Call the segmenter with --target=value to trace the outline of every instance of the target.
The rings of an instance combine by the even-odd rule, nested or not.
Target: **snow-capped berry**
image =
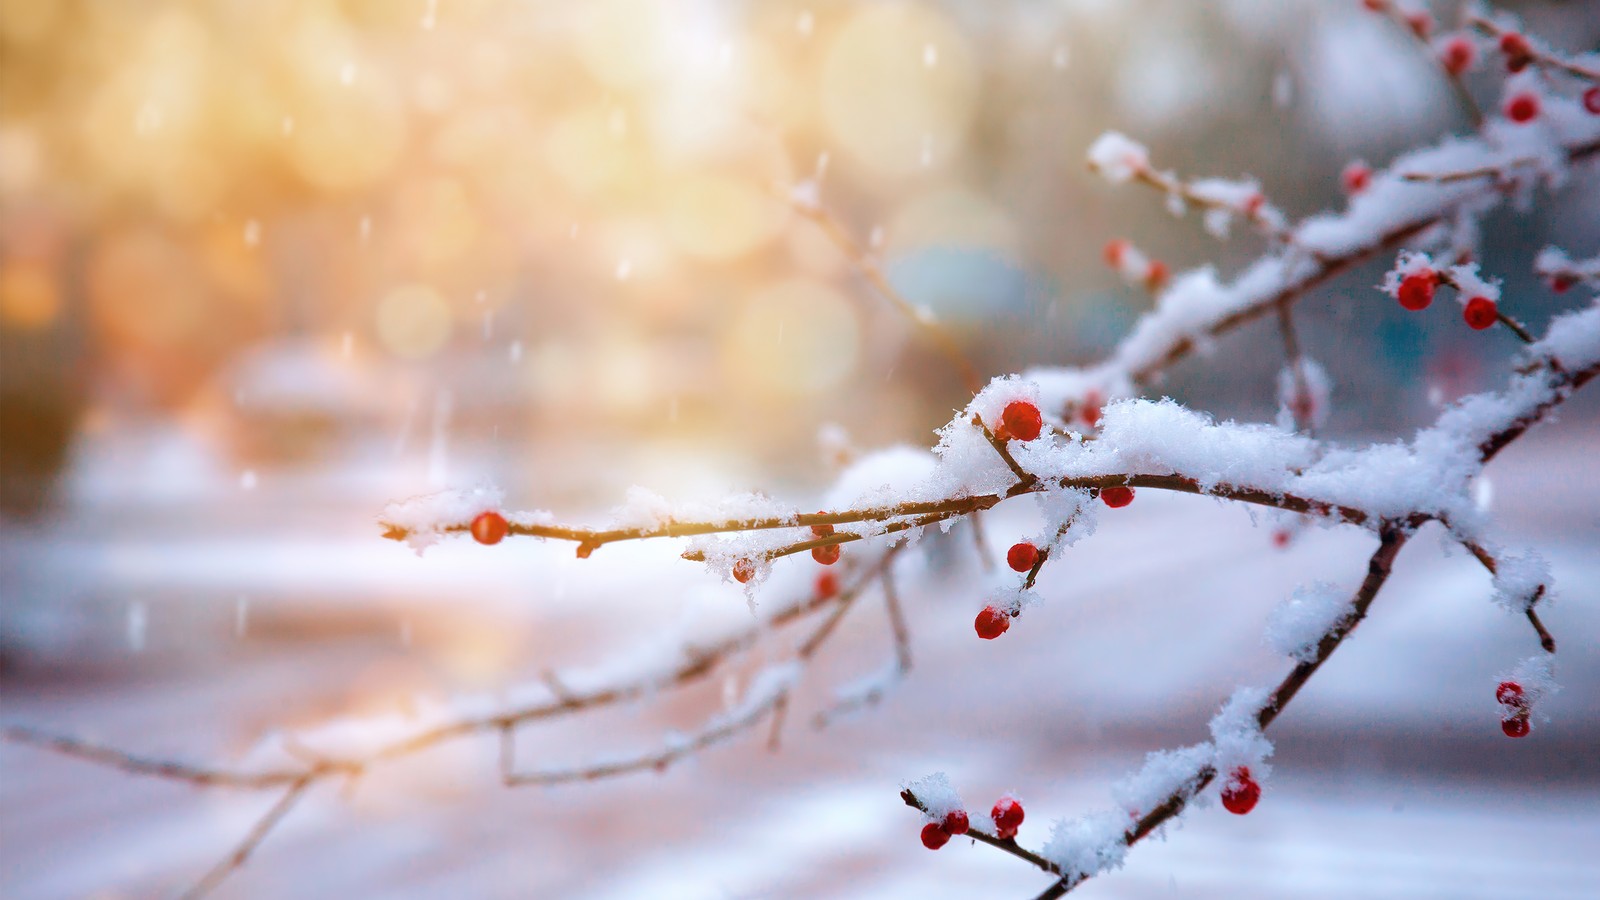
[[[1528,711],[1524,710],[1502,720],[1502,731],[1507,737],[1518,738],[1527,736],[1530,730],[1530,717]]]
[[[1537,95],[1529,92],[1522,92],[1512,96],[1505,102],[1504,113],[1507,119],[1520,124],[1530,122],[1540,114],[1540,104]]]
[[[975,620],[975,630],[979,637],[985,640],[992,640],[997,638],[1009,629],[1011,617],[1007,612],[991,605],[984,608],[977,616]]]
[[[1594,115],[1600,115],[1600,86],[1595,86],[1587,89],[1582,96],[1582,105],[1587,112]]]
[[[825,571],[819,574],[815,582],[815,594],[820,599],[829,599],[837,595],[839,591],[838,580],[834,573]]]
[[[1122,508],[1130,504],[1134,498],[1134,489],[1123,486],[1114,486],[1101,489],[1100,498],[1110,508]]]
[[[1033,403],[1023,400],[1017,400],[1007,404],[1002,413],[1002,426],[1011,437],[1023,441],[1031,441],[1038,437],[1041,432],[1043,423],[1042,416],[1038,408]]]
[[[1522,34],[1515,32],[1506,32],[1499,38],[1499,48],[1506,58],[1506,64],[1509,71],[1518,72],[1525,68],[1532,59],[1532,48],[1528,41]]]
[[[1026,572],[1031,570],[1037,562],[1039,555],[1038,548],[1030,542],[1019,542],[1010,547],[1007,554],[1007,563],[1014,570],[1020,572]]]
[[[842,547],[836,544],[812,548],[813,559],[820,564],[830,566],[838,562],[842,554]]]
[[[1121,239],[1114,239],[1107,242],[1103,249],[1103,256],[1106,263],[1113,269],[1120,269],[1125,255],[1130,246],[1128,241]]]
[[[931,850],[937,850],[943,847],[950,839],[951,835],[939,823],[927,823],[921,831],[921,839],[924,846]]]
[[[962,835],[967,833],[969,829],[969,821],[967,813],[963,810],[956,810],[947,814],[941,826],[949,835]]]
[[[1248,814],[1258,803],[1261,791],[1260,785],[1253,779],[1247,767],[1239,767],[1233,770],[1229,782],[1221,793],[1221,800],[1227,810],[1238,815]]]
[[[480,514],[472,520],[470,530],[473,538],[482,545],[493,545],[499,543],[509,532],[509,526],[505,518],[497,512],[488,511]]]
[[[1006,796],[997,801],[992,810],[991,815],[996,827],[998,837],[1003,838],[1014,837],[1024,820],[1025,812],[1019,801],[1012,797]]]
[[[1356,161],[1346,165],[1341,174],[1341,183],[1346,194],[1353,195],[1361,193],[1369,186],[1372,173],[1370,168],[1364,162]]]
[[[1437,277],[1432,271],[1423,271],[1406,276],[1401,282],[1397,292],[1397,300],[1403,308],[1412,311],[1419,311],[1429,307],[1434,296]]]
[[[1475,330],[1484,330],[1494,325],[1497,320],[1497,308],[1495,302],[1485,297],[1474,297],[1467,302],[1463,311],[1463,318],[1470,327]]]
[[[742,584],[747,583],[755,576],[755,566],[753,562],[747,558],[740,558],[733,563],[732,570],[732,575],[736,581]]]
[[[1525,704],[1525,696],[1521,685],[1514,681],[1503,681],[1496,688],[1496,699],[1500,704],[1510,706],[1521,706]]]
[[[1476,61],[1477,53],[1476,44],[1467,37],[1458,35],[1449,39],[1438,52],[1442,66],[1452,75],[1461,75],[1472,67]]]

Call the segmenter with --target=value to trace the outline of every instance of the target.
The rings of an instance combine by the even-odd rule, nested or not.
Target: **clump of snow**
[[[1208,743],[1172,750],[1160,750],[1148,754],[1141,769],[1113,785],[1112,794],[1118,805],[1127,813],[1130,822],[1142,818],[1175,794],[1190,795],[1205,765],[1211,764],[1214,754],[1213,747]]]
[[[1498,280],[1485,279],[1480,275],[1477,263],[1469,263],[1450,267],[1449,275],[1457,287],[1462,302],[1475,297],[1483,297],[1493,301],[1498,301],[1500,297],[1500,285]]]
[[[1269,617],[1264,640],[1273,650],[1303,663],[1313,662],[1323,638],[1353,615],[1352,593],[1347,589],[1323,582],[1297,588],[1288,600],[1278,606]]]
[[[1128,848],[1125,838],[1125,829],[1129,823],[1124,815],[1115,812],[1103,811],[1072,820],[1058,820],[1053,824],[1050,838],[1039,854],[1057,866],[1064,877],[1081,879],[1121,867],[1125,859]]]
[[[934,772],[921,778],[902,784],[902,788],[911,792],[923,807],[930,821],[942,823],[947,815],[952,812],[965,810],[965,806],[958,792],[954,789],[944,772]]]
[[[1237,690],[1210,723],[1214,751],[1213,764],[1217,772],[1225,775],[1240,767],[1247,767],[1256,781],[1264,783],[1272,769],[1264,760],[1273,753],[1273,745],[1260,731],[1257,715],[1267,702],[1269,692],[1259,687],[1246,687]]]
[[[1147,148],[1117,132],[1107,132],[1099,137],[1091,146],[1088,152],[1088,159],[1090,167],[1114,184],[1125,183],[1141,170],[1148,168],[1149,158]]]
[[[1534,359],[1548,359],[1557,361],[1569,371],[1580,371],[1600,363],[1600,297],[1586,309],[1567,313],[1553,319],[1542,339],[1527,348],[1527,354]]]
[[[1493,581],[1495,602],[1509,611],[1521,614],[1531,608],[1537,598],[1542,599],[1550,583],[1550,572],[1548,564],[1539,554],[1531,550],[1520,554],[1501,554],[1496,562],[1496,569]]]

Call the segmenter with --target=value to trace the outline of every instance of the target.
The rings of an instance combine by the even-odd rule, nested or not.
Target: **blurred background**
[[[277,728],[402,707],[419,694],[494,690],[552,665],[607,658],[693,602],[743,604],[665,546],[618,550],[576,567],[562,548],[441,546],[424,560],[378,538],[372,518],[389,499],[492,480],[512,504],[593,520],[638,483],[679,500],[759,489],[797,500],[818,495],[831,471],[817,434],[835,423],[861,448],[926,443],[967,394],[956,372],[786,200],[792,184],[820,173],[822,205],[879,258],[896,288],[942,320],[985,376],[1099,358],[1151,300],[1103,266],[1104,242],[1127,237],[1176,270],[1214,261],[1226,275],[1263,249],[1249,232],[1218,242],[1141,188],[1109,189],[1084,168],[1087,144],[1110,128],[1150,144],[1156,164],[1192,177],[1253,175],[1292,217],[1342,204],[1337,172],[1466,127],[1467,118],[1411,35],[1350,0],[1066,0],[1050,3],[387,0],[0,2],[0,714],[153,752],[225,759]],[[962,848],[927,857],[892,785],[934,767],[981,772],[1065,815],[1101,802],[1094,789],[1156,747],[1196,740],[1217,697],[1276,671],[1253,637],[1261,614],[1313,571],[1337,581],[1365,556],[1360,536],[1317,532],[1279,556],[1243,514],[1141,495],[1137,532],[1113,531],[1082,552],[1133,554],[1201,529],[1207,540],[1137,579],[1104,580],[1090,606],[1060,613],[1084,662],[1063,663],[1043,627],[1010,643],[1040,693],[964,720],[1007,682],[972,656],[965,586],[979,592],[969,535],[935,549],[921,594],[928,641],[975,668],[964,683],[925,668],[882,712],[843,726],[844,744],[801,727],[777,758],[745,742],[675,776],[549,795],[498,791],[482,753],[439,754],[346,805],[333,797],[227,887],[241,895],[389,894],[747,896],[1038,889],[1037,876]],[[1401,579],[1448,603],[1449,658],[1398,669],[1392,645],[1349,681],[1355,698],[1384,672],[1418,679],[1375,719],[1306,712],[1284,819],[1249,838],[1278,850],[1244,874],[1210,857],[1244,852],[1218,821],[1130,863],[1139,876],[1092,886],[1107,896],[1167,895],[1173,889],[1378,896],[1377,882],[1334,877],[1394,841],[1444,862],[1419,874],[1390,859],[1395,895],[1510,896],[1531,870],[1500,864],[1504,884],[1462,863],[1504,846],[1503,815],[1537,838],[1541,896],[1600,881],[1571,841],[1600,831],[1593,640],[1600,492],[1590,465],[1600,403],[1584,397],[1503,461],[1508,538],[1545,541],[1566,589],[1551,624],[1573,649],[1566,718],[1520,759],[1517,788],[1458,793],[1441,772],[1503,779],[1506,758],[1478,684],[1532,649],[1460,558],[1437,557]],[[262,798],[192,794],[0,745],[0,893],[26,897],[169,894],[223,853]],[[1381,264],[1349,275],[1300,306],[1302,342],[1334,377],[1330,434],[1353,441],[1407,434],[1455,396],[1496,385],[1508,369],[1508,336],[1469,334],[1452,314],[1407,315],[1374,290]],[[1553,241],[1580,257],[1600,250],[1593,166],[1530,214],[1499,211],[1486,223],[1485,270],[1506,279],[1510,309],[1536,326],[1576,300],[1552,294],[1528,272],[1533,252]],[[1222,416],[1271,420],[1281,353],[1266,323],[1175,369],[1160,390]],[[629,748],[705,713],[705,697],[576,728],[556,746]],[[1505,3],[1561,50],[1590,50],[1600,41],[1600,2]],[[1227,562],[1213,589],[1243,594],[1212,642],[1192,647],[1194,577]],[[841,678],[883,641],[867,614],[838,657]],[[630,815],[687,809],[715,835],[680,833]],[[1368,816],[1420,791],[1432,823]],[[1500,75],[1492,62],[1468,77],[1481,101],[1495,103]],[[997,517],[995,547],[1030,526],[1025,511]],[[1402,640],[1436,641],[1422,599]],[[654,873],[638,884],[593,871],[604,860]],[[1053,691],[1063,664],[1100,699]],[[1473,735],[1441,737],[1426,721],[1434,712]],[[589,803],[595,812],[577,831],[553,821]],[[1416,767],[1383,781],[1385,757]],[[1111,653],[1126,638],[1152,654]]]

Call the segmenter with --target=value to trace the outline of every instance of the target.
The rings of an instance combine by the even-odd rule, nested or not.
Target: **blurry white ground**
[[[1045,570],[1047,602],[992,644],[971,633],[979,594],[968,535],[945,545],[951,566],[903,581],[918,667],[882,707],[816,732],[806,722],[826,686],[875,670],[890,652],[880,603],[869,597],[812,674],[777,755],[763,749],[764,730],[661,774],[553,789],[501,789],[490,740],[460,742],[374,772],[344,795],[332,784],[315,791],[224,887],[221,896],[453,896],[512,897],[1032,896],[1048,879],[1017,861],[958,839],[935,855],[918,844],[919,817],[897,799],[898,782],[942,768],[976,809],[1011,789],[1026,801],[1025,844],[1042,844],[1051,818],[1107,806],[1109,781],[1136,767],[1146,751],[1201,740],[1206,718],[1237,683],[1272,684],[1288,666],[1260,645],[1264,616],[1300,582],[1359,580],[1373,540],[1352,530],[1312,530],[1282,553],[1239,507],[1145,490],[1131,508],[1102,516],[1101,531]],[[676,620],[685,606],[743,609],[743,597],[659,543],[609,547],[580,562],[567,546],[446,544],[422,558],[377,537],[370,520],[383,500],[410,492],[404,479],[356,469],[311,477],[266,474],[244,494],[232,474],[164,498],[122,489],[117,458],[88,455],[73,476],[75,500],[63,519],[41,530],[9,526],[0,535],[5,637],[26,647],[0,685],[0,718],[100,739],[153,755],[229,761],[277,725],[310,724],[350,710],[392,711],[409,694],[487,690],[545,667],[605,659]],[[1490,604],[1488,579],[1464,553],[1443,553],[1436,530],[1415,540],[1363,626],[1274,727],[1276,773],[1251,816],[1199,809],[1170,839],[1134,849],[1125,869],[1084,886],[1082,897],[1591,897],[1600,879],[1600,649],[1600,476],[1592,467],[1599,434],[1558,425],[1523,440],[1490,469],[1505,542],[1536,547],[1553,562],[1559,597],[1544,615],[1562,645],[1550,721],[1521,742],[1500,736],[1492,694],[1496,676],[1538,648],[1528,626]],[[0,744],[0,893],[9,898],[172,895],[225,855],[273,797],[191,789]],[[714,710],[720,680],[687,699],[641,705],[576,726],[524,730],[523,763],[559,765],[649,744]],[[986,521],[996,552],[1030,525],[1024,505]],[[129,609],[143,609],[142,637],[129,631]],[[244,636],[234,634],[240,595],[247,598]],[[789,568],[802,581],[814,571],[806,560]]]

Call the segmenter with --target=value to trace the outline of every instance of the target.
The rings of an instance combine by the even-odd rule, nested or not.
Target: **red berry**
[[[992,640],[997,638],[1009,629],[1011,617],[1007,612],[992,606],[986,606],[977,616],[975,622],[975,630],[979,637],[985,640]]]
[[[1246,216],[1253,217],[1259,214],[1265,203],[1264,195],[1260,193],[1252,193],[1246,197],[1241,207],[1243,212]]]
[[[1007,796],[1000,799],[992,809],[991,816],[995,823],[998,837],[1004,838],[1014,837],[1024,819],[1024,810],[1021,804],[1014,798]]]
[[[1516,738],[1526,737],[1530,730],[1530,720],[1529,715],[1525,709],[1508,718],[1502,720],[1502,731],[1507,737]]]
[[[1425,40],[1431,32],[1434,23],[1432,17],[1425,12],[1416,12],[1406,16],[1407,23],[1415,35]]]
[[[732,574],[735,580],[741,584],[748,583],[755,575],[755,566],[752,561],[747,558],[740,558],[732,565]]]
[[[815,592],[817,597],[821,599],[829,599],[837,595],[839,591],[838,578],[831,572],[822,572],[817,578],[815,584]]]
[[[833,525],[824,523],[810,526],[812,533],[817,537],[826,537],[835,534],[835,529]],[[824,514],[819,511],[819,515]]]
[[[820,564],[827,566],[833,565],[841,558],[842,552],[841,546],[837,544],[812,548],[813,559]]]
[[[470,530],[473,537],[477,542],[486,545],[493,545],[499,543],[509,532],[509,527],[505,518],[495,511],[488,511],[480,514],[471,522]]]
[[[1004,409],[1002,415],[1002,428],[1013,438],[1024,441],[1032,441],[1040,435],[1043,423],[1040,411],[1033,403],[1023,400],[1010,402]]]
[[[1586,111],[1594,115],[1600,115],[1600,86],[1595,86],[1587,89],[1582,96],[1582,104]]]
[[[1363,4],[1367,10],[1374,12],[1384,12],[1388,7],[1388,0],[1363,0]]]
[[[1097,403],[1086,405],[1082,408],[1081,416],[1086,425],[1092,428],[1097,426],[1102,414],[1102,407]]]
[[[969,821],[967,813],[963,810],[958,810],[948,813],[941,826],[949,835],[962,835],[967,833],[969,829]]]
[[[1463,36],[1456,36],[1447,41],[1440,51],[1440,62],[1451,75],[1461,75],[1470,68],[1476,60],[1476,45],[1469,39]]]
[[[943,847],[950,839],[951,835],[938,823],[927,823],[921,831],[921,839],[924,846],[931,850],[937,850]]]
[[[1229,782],[1221,793],[1222,803],[1227,810],[1238,815],[1247,814],[1254,808],[1259,800],[1261,791],[1260,785],[1252,778],[1247,767],[1239,767],[1234,770]]]
[[[1153,291],[1159,289],[1166,281],[1169,275],[1169,271],[1166,265],[1158,260],[1152,260],[1144,278],[1145,287]]]
[[[1125,254],[1129,247],[1128,241],[1120,239],[1114,239],[1104,244],[1103,255],[1107,264],[1114,269],[1120,269]]]
[[[1341,173],[1341,182],[1346,193],[1352,195],[1361,193],[1369,186],[1371,177],[1371,169],[1364,163],[1357,161],[1347,165]]]
[[[1398,301],[1403,308],[1412,311],[1419,311],[1428,307],[1433,300],[1437,277],[1431,270],[1407,275],[1402,281],[1397,292]]]
[[[1291,536],[1289,531],[1285,530],[1276,530],[1272,536],[1272,541],[1275,547],[1282,549],[1288,547],[1291,541]]]
[[[1496,699],[1501,704],[1511,706],[1522,706],[1525,702],[1525,695],[1520,684],[1513,681],[1503,681],[1496,688]]]
[[[1015,544],[1008,550],[1007,557],[1008,565],[1014,570],[1020,572],[1026,572],[1031,570],[1037,562],[1039,555],[1038,547],[1029,542],[1020,542]]]
[[[1532,93],[1524,92],[1515,95],[1508,99],[1504,108],[1504,114],[1509,120],[1521,124],[1529,122],[1536,118],[1540,111],[1540,105],[1538,97]]]
[[[1575,277],[1569,274],[1562,273],[1552,276],[1549,281],[1549,286],[1552,291],[1556,293],[1564,293],[1572,287],[1578,281]]]
[[[1114,486],[1101,489],[1100,496],[1107,506],[1111,508],[1120,508],[1125,507],[1133,501],[1134,495],[1134,489],[1123,486]]]
[[[1513,32],[1508,32],[1501,35],[1499,42],[1499,48],[1506,58],[1506,64],[1509,71],[1518,72],[1525,68],[1532,59],[1532,50],[1531,46],[1525,37],[1519,33]]]
[[[1483,297],[1474,297],[1467,302],[1463,311],[1463,316],[1467,324],[1474,330],[1484,330],[1494,325],[1497,320],[1497,308],[1495,302]]]

